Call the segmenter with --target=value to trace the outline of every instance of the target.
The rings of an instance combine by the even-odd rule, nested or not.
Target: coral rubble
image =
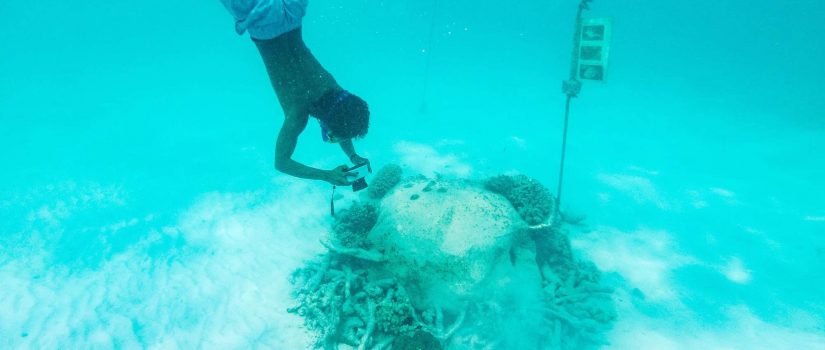
[[[615,319],[612,291],[602,284],[599,271],[593,265],[574,256],[562,223],[544,224],[553,212],[553,200],[546,188],[526,177],[494,177],[481,185],[471,181],[417,178],[401,180],[398,172],[387,191],[376,200],[357,203],[339,215],[334,224],[332,241],[324,243],[330,251],[291,275],[297,305],[289,310],[303,317],[307,329],[317,336],[316,348],[331,349],[488,349],[515,348],[558,349],[591,349],[604,345],[604,335]]]

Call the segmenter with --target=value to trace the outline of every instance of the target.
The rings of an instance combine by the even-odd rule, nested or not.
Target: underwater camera
[[[356,192],[364,189],[368,187],[366,180],[367,173],[371,173],[371,166],[369,161],[357,165],[346,169],[347,172],[354,171],[357,173],[351,177],[353,179],[352,186],[353,191]],[[366,171],[361,170],[361,171],[356,171],[356,170],[363,167],[366,166]]]
[[[362,190],[368,187],[366,180],[367,174],[372,172],[370,163],[367,161],[363,163],[346,169],[344,171],[351,172],[355,171],[355,173],[355,174],[348,176],[348,179],[353,181],[352,184],[352,188],[354,192]],[[334,204],[335,196],[335,190],[336,186],[334,184],[332,187],[332,194],[330,198],[330,212],[332,216],[335,216],[335,208]],[[366,166],[366,172],[364,172],[362,168],[360,172],[355,170]]]

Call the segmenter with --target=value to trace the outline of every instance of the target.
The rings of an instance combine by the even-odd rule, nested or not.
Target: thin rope
[[[566,151],[567,133],[568,128],[569,114],[570,102],[572,98],[571,96],[567,96],[565,106],[564,126],[563,131],[563,137],[561,153],[561,157],[559,171],[558,184],[556,200],[556,210],[558,213],[559,209],[561,201],[563,178],[565,162]]]
[[[335,217],[335,212],[334,203],[336,186],[334,184],[332,187],[332,192],[330,198],[330,212],[331,216]]]

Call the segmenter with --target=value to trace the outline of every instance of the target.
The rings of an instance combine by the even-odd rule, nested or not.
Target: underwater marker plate
[[[612,20],[609,18],[586,18],[582,20],[582,24],[578,57],[578,78],[584,80],[589,80],[604,81],[607,69],[609,52],[609,47],[612,31]]]

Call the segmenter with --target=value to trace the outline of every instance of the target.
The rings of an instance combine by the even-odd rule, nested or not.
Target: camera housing
[[[353,182],[352,187],[353,191],[355,192],[359,191],[368,187],[368,185],[364,177],[358,179]]]
[[[352,188],[354,192],[362,190],[368,187],[366,180],[367,173],[371,173],[371,167],[369,163],[370,162],[366,162],[349,168],[345,171],[353,171],[359,168],[366,166],[368,172],[358,172],[354,175],[355,179],[352,183]]]

